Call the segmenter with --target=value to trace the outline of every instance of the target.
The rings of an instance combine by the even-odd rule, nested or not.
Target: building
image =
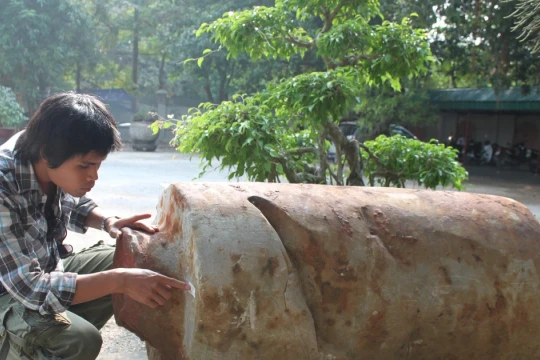
[[[469,138],[478,141],[489,141],[506,147],[518,143],[523,142],[527,148],[540,150],[540,87],[525,88],[514,88],[496,91],[492,88],[476,89],[448,89],[432,91],[430,95],[432,101],[439,108],[441,120],[437,128],[426,131],[433,137],[437,137],[441,142],[447,140],[449,136]]]

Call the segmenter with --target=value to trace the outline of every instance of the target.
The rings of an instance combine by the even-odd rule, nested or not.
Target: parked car
[[[373,135],[368,129],[360,127],[357,122],[352,122],[348,121],[340,123],[339,127],[341,131],[346,138],[350,140],[355,139],[360,142],[364,142],[370,139],[370,135]],[[411,131],[400,125],[390,124],[387,130],[388,131],[381,133],[388,136],[401,135],[407,138],[412,139],[418,139]],[[336,150],[334,144],[332,143],[328,151],[327,156],[328,161],[335,162],[336,158]]]

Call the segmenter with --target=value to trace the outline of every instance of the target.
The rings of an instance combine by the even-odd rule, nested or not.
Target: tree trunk
[[[348,140],[342,133],[338,126],[330,120],[328,120],[325,126],[332,140],[336,146],[336,150],[340,147],[344,153],[348,165],[350,169],[350,174],[346,181],[346,185],[353,186],[365,186],[362,175],[363,169],[363,163],[360,155],[359,146],[357,140]],[[341,158],[336,160],[341,161]]]
[[[139,46],[138,48],[139,42],[139,11],[137,7],[135,7],[134,12],[133,35],[132,41],[133,45],[132,50],[133,57],[132,62],[132,85],[137,93],[138,87],[138,68]],[[135,112],[137,111],[137,96],[134,96],[132,102],[132,111]]]
[[[225,86],[225,95],[228,99],[228,92],[231,80],[234,78],[235,74],[236,67],[237,63],[235,60],[231,60],[231,64],[229,68],[228,74]]]
[[[362,159],[360,153],[358,142],[356,140],[352,140],[343,148],[347,162],[349,165],[350,173],[347,179],[346,185],[351,186],[365,186],[362,175],[363,165]]]
[[[81,90],[81,75],[82,67],[79,60],[78,64],[77,62],[76,77],[76,88],[77,92],[80,92]]]
[[[218,99],[219,103],[220,103],[227,100],[227,95],[225,89],[225,88],[227,81],[227,73],[226,71],[222,71],[220,74],[219,78],[220,80],[219,84]]]
[[[270,183],[276,183],[278,178],[277,167],[275,163],[271,163],[271,168],[269,172],[267,177],[267,181]]]
[[[325,184],[327,183],[326,176],[328,165],[326,158],[325,144],[326,140],[326,132],[324,128],[320,130],[320,131],[318,139],[319,161],[320,166],[318,170],[317,171],[317,176],[325,179]]]
[[[160,64],[158,79],[159,84],[158,85],[158,90],[165,89],[165,83],[166,83],[164,67],[165,69],[165,62],[167,54],[167,51],[164,51],[162,55],[161,61]]]
[[[48,81],[42,76],[44,75],[39,75],[38,80],[39,94],[39,98],[37,99],[33,99],[32,109],[33,109],[32,113],[36,110],[41,102],[50,95],[49,93],[50,91]]]
[[[450,86],[451,88],[455,88],[457,87],[456,82],[455,70],[452,66],[452,68],[450,72]]]
[[[209,78],[209,75],[205,70],[204,75],[204,83],[203,88],[206,94],[207,98],[209,102],[214,103],[214,98],[211,90],[211,86]]]

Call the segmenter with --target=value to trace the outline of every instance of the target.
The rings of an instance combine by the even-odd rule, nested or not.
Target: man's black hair
[[[121,139],[116,127],[116,122],[103,103],[93,96],[85,94],[79,94],[72,92],[66,92],[51,96],[44,100],[30,120],[25,132],[18,139],[15,146],[16,156],[24,161],[37,162],[43,159],[47,160],[49,167],[54,169],[60,166],[67,160],[77,155],[85,155],[93,150],[103,156],[121,148]]]

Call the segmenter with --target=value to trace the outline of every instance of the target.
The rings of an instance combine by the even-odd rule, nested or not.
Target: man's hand
[[[191,289],[190,285],[183,282],[149,270],[134,268],[119,268],[91,274],[78,274],[76,289],[72,304],[78,304],[94,300],[103,296],[115,293],[122,293],[139,302],[153,308],[163,305],[171,298],[172,291],[176,289],[187,291]]]
[[[150,218],[152,214],[141,214],[126,218],[118,219],[114,218],[110,218],[106,220],[105,227],[111,237],[116,239],[122,236],[121,229],[126,227],[131,229],[140,230],[150,234],[152,234],[159,231],[158,227],[153,225],[149,225],[141,221],[142,220]]]
[[[121,272],[121,292],[133,299],[137,301],[153,308],[163,305],[170,299],[173,289],[178,289],[186,291],[190,291],[190,285],[178,280],[157,273],[149,270],[132,268],[128,269],[116,269]]]
[[[137,268],[118,268],[91,274],[78,274],[75,295],[72,303],[75,304],[91,301],[103,296],[115,293],[122,293],[136,301],[154,308],[165,304],[171,297],[172,292],[176,289],[184,291],[190,291],[191,286],[186,283],[150,270]],[[134,217],[113,221],[114,226],[117,230],[118,226],[122,226],[122,230],[118,230],[124,241],[130,241],[136,244],[148,242],[151,236],[147,233],[135,231],[123,224],[136,224],[141,220],[149,217],[149,215],[139,215]],[[152,228],[148,231],[149,227],[146,225],[142,228],[148,232],[157,230]]]

